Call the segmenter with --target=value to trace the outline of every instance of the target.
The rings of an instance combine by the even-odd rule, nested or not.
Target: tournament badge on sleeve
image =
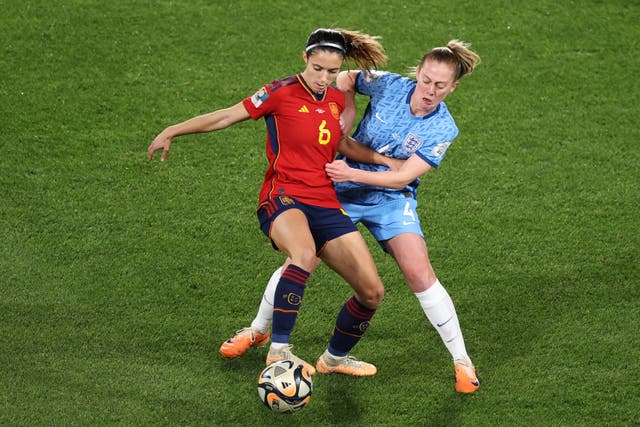
[[[251,97],[251,101],[253,104],[255,108],[259,108],[262,103],[267,99],[268,99],[269,95],[266,89],[264,87],[259,90]]]

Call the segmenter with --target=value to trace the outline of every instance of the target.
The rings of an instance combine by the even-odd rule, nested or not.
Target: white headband
[[[336,43],[326,42],[320,42],[322,43],[317,43],[310,45],[306,47],[305,51],[308,52],[312,49],[318,47],[331,47],[339,50],[344,53],[345,53],[345,48],[340,45]]]

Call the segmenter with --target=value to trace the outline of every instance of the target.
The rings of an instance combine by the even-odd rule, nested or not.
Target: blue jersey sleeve
[[[443,159],[447,150],[457,136],[459,131],[445,104],[441,103],[436,111],[427,117],[426,116],[422,132],[424,140],[421,144],[419,149],[414,153],[432,166],[437,168]]]

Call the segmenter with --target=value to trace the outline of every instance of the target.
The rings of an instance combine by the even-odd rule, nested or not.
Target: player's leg
[[[282,275],[282,273],[292,261],[288,257],[284,264],[273,272],[267,284],[256,316],[251,323],[251,329],[262,333],[266,333],[271,325],[273,317],[273,313],[274,299],[277,285]],[[320,264],[321,260],[316,257],[315,264],[311,270],[314,270]]]
[[[286,263],[274,271],[269,280],[264,291],[256,316],[251,323],[250,327],[246,327],[238,330],[234,336],[223,343],[220,348],[220,354],[225,357],[230,358],[241,357],[250,347],[261,347],[267,344],[270,338],[270,334],[269,329],[272,323],[274,295],[283,270],[290,262],[288,257]]]
[[[361,361],[349,356],[349,352],[359,341],[365,333],[374,314],[384,294],[384,287],[379,277],[372,257],[364,240],[359,232],[355,231],[341,236],[328,242],[320,255],[323,261],[346,280],[353,289],[355,294],[346,301],[337,317],[333,335],[330,340],[328,348],[318,360],[316,367],[322,374],[337,373],[358,376],[368,376],[375,375],[377,370],[374,365]]]
[[[289,343],[289,337],[294,327],[302,301],[308,277],[317,265],[315,242],[310,230],[304,206],[296,204],[301,207],[277,206],[282,211],[271,215],[268,228],[270,238],[275,246],[292,260],[283,270],[275,290],[272,326],[271,344],[267,358],[267,364],[280,360],[286,359],[293,360],[305,366],[311,375],[315,374],[315,368],[311,365],[293,355]]]
[[[418,300],[426,316],[439,334],[443,342],[453,358],[457,377],[456,390],[467,393],[475,391],[479,385],[472,362],[468,355],[456,311],[451,297],[437,278],[430,262],[426,245],[423,238],[419,234],[409,233],[401,233],[385,242],[386,248],[396,261],[408,284]]]
[[[284,264],[273,272],[266,286],[257,312],[249,327],[243,328],[237,331],[233,337],[228,339],[221,345],[220,350],[221,355],[228,358],[236,358],[242,356],[250,347],[261,347],[267,344],[270,338],[270,334],[269,329],[271,325],[273,316],[273,303],[277,285],[282,275],[282,271],[292,262],[288,257]],[[319,257],[316,263],[320,263]]]
[[[290,260],[288,257],[284,264],[273,272],[264,291],[258,311],[255,318],[251,321],[251,329],[264,333],[269,330],[272,322],[273,314],[273,303],[277,285],[282,275],[282,271],[290,264]]]
[[[416,296],[426,316],[438,332],[454,360],[457,379],[463,378],[462,371],[469,372],[472,381],[458,381],[455,388],[477,388],[477,378],[475,378],[474,369],[467,353],[454,306],[450,296],[438,280],[430,262],[421,227],[420,219],[416,211],[417,203],[415,199],[406,197],[368,208],[364,213],[361,220],[386,251],[395,258],[410,288]],[[462,383],[470,386],[461,387]],[[457,368],[464,365],[464,369]]]
[[[234,358],[239,357],[245,353],[250,347],[260,347],[265,345],[268,341],[270,337],[269,330],[272,322],[273,312],[273,304],[276,287],[280,279],[283,270],[291,263],[291,259],[287,258],[284,264],[273,272],[266,286],[256,315],[249,327],[243,328],[237,331],[233,337],[228,339],[221,345],[220,350],[221,355],[228,358]],[[367,209],[366,207],[344,203],[343,207],[354,224],[358,222]],[[322,261],[317,257],[318,264]]]

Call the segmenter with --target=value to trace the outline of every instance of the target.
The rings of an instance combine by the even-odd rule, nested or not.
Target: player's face
[[[440,102],[444,100],[448,94],[455,90],[458,84],[455,80],[455,69],[450,65],[442,62],[434,61],[426,61],[421,67],[416,70],[416,75],[417,87],[413,94],[410,102],[413,115],[421,116],[429,114],[435,110]]]
[[[306,63],[306,67],[302,74],[304,79],[314,92],[321,93],[336,80],[337,76],[340,71],[343,61],[342,55],[336,52],[332,52],[323,50],[313,50],[310,56],[303,52],[303,58]]]

